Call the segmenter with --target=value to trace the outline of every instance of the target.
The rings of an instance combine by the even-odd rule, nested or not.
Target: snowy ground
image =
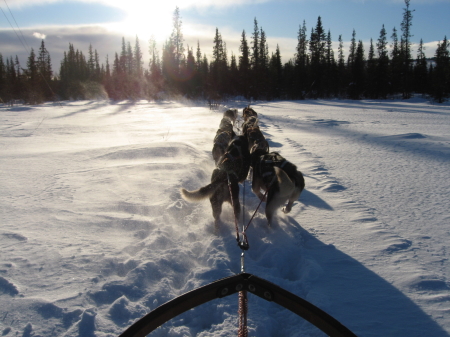
[[[208,183],[214,166],[211,154],[212,142],[224,110],[211,111],[203,104],[124,102],[118,103],[83,101],[56,105],[0,107],[0,333],[4,336],[117,336],[136,319],[172,298],[218,279],[238,273],[240,251],[236,244],[231,206],[225,205],[220,233],[215,233],[209,201],[189,204],[180,198],[179,188],[195,189]],[[261,128],[272,148],[297,165],[305,175],[306,189],[288,216],[280,213],[275,225],[269,229],[261,210],[248,231],[250,249],[246,255],[246,271],[272,282],[304,298],[329,313],[359,336],[450,336],[450,105],[437,105],[424,101],[323,101],[263,102],[252,105],[260,117]],[[237,336],[237,295],[200,306],[163,325],[151,336]],[[283,308],[249,294],[249,327],[251,336],[324,336],[319,330]],[[247,219],[258,203],[247,182],[241,190],[241,201],[244,194]],[[243,109],[247,102],[227,102],[227,107]]]

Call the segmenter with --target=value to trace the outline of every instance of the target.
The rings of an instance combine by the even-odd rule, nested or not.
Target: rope
[[[239,311],[238,309],[239,318],[238,337],[248,337],[247,319],[248,307],[247,291],[244,290],[239,292]]]
[[[246,235],[244,231],[242,234],[242,241],[239,234],[238,221],[238,220],[235,213],[234,213],[234,217],[236,234],[236,241],[238,242],[238,246],[243,250],[248,250],[249,248],[248,240]],[[231,204],[234,212],[234,208],[233,197],[230,179],[229,180],[229,175],[227,174],[229,192],[230,194]]]
[[[233,196],[232,191],[231,184],[228,173],[227,174],[227,179],[230,196],[231,203],[233,210],[234,218],[236,233],[236,239],[238,243],[239,247],[240,245],[240,239],[239,234],[238,221],[235,213],[234,212],[234,207]]]

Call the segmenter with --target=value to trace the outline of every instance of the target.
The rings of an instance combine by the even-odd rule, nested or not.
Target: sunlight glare
[[[137,6],[132,6],[126,9],[128,14],[126,20],[119,24],[117,28],[125,34],[131,36],[136,35],[141,39],[147,40],[153,36],[158,41],[164,41],[169,38],[173,27],[173,16],[174,8],[164,5],[159,5],[155,6],[153,2],[142,2]]]

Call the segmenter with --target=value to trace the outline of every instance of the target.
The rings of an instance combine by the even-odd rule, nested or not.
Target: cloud
[[[38,32],[34,32],[32,35],[36,38],[38,39],[42,39],[41,40],[46,38],[46,35]]]

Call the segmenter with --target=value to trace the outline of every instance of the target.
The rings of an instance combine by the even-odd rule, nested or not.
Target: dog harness
[[[230,142],[226,150],[226,151],[218,165],[219,168],[230,174],[235,175],[239,179],[243,178],[241,176],[245,174],[244,178],[248,174],[240,171],[244,170],[245,172],[247,166],[245,161],[249,161],[249,154],[247,159],[242,150],[245,146],[242,141],[238,136]],[[242,163],[237,162],[241,159]]]
[[[265,180],[265,178],[271,177],[275,175],[274,166],[275,166],[281,169],[289,162],[277,152],[271,152],[273,153],[266,154],[262,156],[261,155],[260,163],[259,167],[260,173],[264,180]]]

